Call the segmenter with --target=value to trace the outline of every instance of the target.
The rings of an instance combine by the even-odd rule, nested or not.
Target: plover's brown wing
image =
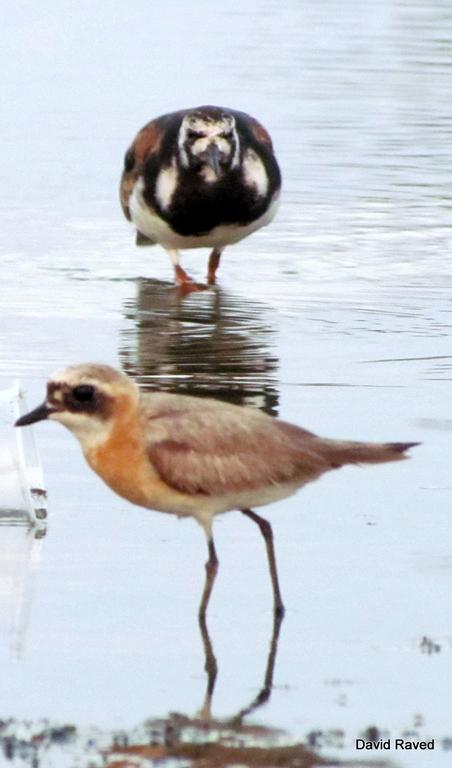
[[[391,462],[405,458],[405,452],[417,443],[370,443],[324,439],[297,426],[269,417],[261,412],[212,400],[162,394],[149,396],[146,412],[147,450],[150,460],[164,481],[173,488],[189,493],[202,493],[213,495],[256,489],[275,484],[302,483],[314,480],[324,472],[350,464]]]
[[[420,444],[416,442],[391,442],[385,443],[352,441],[323,438],[307,432],[292,424],[278,420],[278,427],[292,437],[295,443],[307,441],[311,450],[319,454],[331,468],[338,468],[350,464],[370,464],[391,462],[406,459],[406,451]]]
[[[277,484],[309,482],[332,467],[312,446],[312,435],[301,429],[286,430],[279,427],[280,422],[259,412],[214,401],[179,396],[161,395],[158,403],[152,407],[146,422],[148,456],[160,476],[169,486],[187,493],[203,493],[209,495],[219,495],[256,489]]]

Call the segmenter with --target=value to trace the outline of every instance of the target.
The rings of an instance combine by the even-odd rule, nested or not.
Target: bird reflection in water
[[[234,726],[240,725],[245,717],[250,714],[269,701],[272,691],[274,671],[277,654],[278,644],[281,626],[283,619],[283,614],[274,613],[273,618],[272,636],[270,642],[263,682],[258,694],[229,721]],[[212,720],[211,713],[211,707],[216,680],[218,673],[218,666],[210,636],[208,631],[205,614],[200,614],[198,618],[205,656],[205,670],[207,674],[207,683],[204,701],[197,717],[207,721]]]
[[[125,316],[133,323],[123,330],[119,353],[122,368],[147,391],[158,390],[218,398],[232,403],[257,407],[272,415],[277,415],[278,400],[277,379],[278,360],[275,354],[275,331],[265,317],[265,305],[226,293],[219,289],[183,296],[174,287],[157,280],[139,279],[136,298],[125,305]]]
[[[137,283],[137,296],[125,306],[125,317],[132,323],[123,330],[119,353],[122,369],[148,391],[163,390],[178,393],[218,398],[235,404],[258,407],[270,415],[277,415],[278,403],[277,375],[278,361],[275,352],[275,332],[267,318],[265,305],[218,290],[185,295],[167,283],[150,279],[139,279]],[[232,719],[235,725],[240,724],[243,718],[268,701],[271,691],[282,616],[275,614],[264,679],[258,695]],[[201,611],[198,618],[204,651],[207,682],[204,702],[197,717],[203,720],[211,720],[211,704],[218,671],[218,666],[207,626],[205,613]]]

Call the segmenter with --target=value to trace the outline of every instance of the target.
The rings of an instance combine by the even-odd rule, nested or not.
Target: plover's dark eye
[[[188,129],[187,134],[186,134],[188,139],[193,140],[195,140],[203,136],[202,135],[202,134],[196,131]]]
[[[71,393],[73,398],[78,402],[83,403],[91,401],[94,397],[95,392],[95,388],[91,385],[80,385],[73,388]]]

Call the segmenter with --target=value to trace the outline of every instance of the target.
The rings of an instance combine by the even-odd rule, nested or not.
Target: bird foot
[[[177,284],[177,291],[179,295],[184,296],[189,294],[193,292],[198,292],[206,290],[210,287],[206,284],[193,282],[194,281],[188,281],[186,282]]]
[[[175,265],[175,279],[179,294],[185,295],[194,292],[205,290],[209,287],[203,283],[198,283],[194,282],[180,265]]]

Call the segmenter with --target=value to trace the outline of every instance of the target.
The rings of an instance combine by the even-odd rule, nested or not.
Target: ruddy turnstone
[[[17,421],[16,426],[28,425],[43,419],[58,421],[74,433],[90,466],[117,494],[140,506],[197,520],[206,533],[209,554],[206,582],[200,606],[200,616],[204,617],[218,566],[212,531],[213,518],[218,514],[238,509],[258,525],[264,537],[273,589],[275,615],[282,615],[284,609],[279,586],[271,525],[250,509],[285,498],[326,472],[350,464],[391,462],[405,458],[406,451],[418,443],[372,443],[324,439],[302,428],[269,416],[260,411],[215,400],[168,393],[141,393],[135,383],[123,373],[104,365],[87,364],[70,366],[52,376],[47,386],[47,396],[44,403]]]
[[[120,189],[120,197],[124,215],[135,225],[137,245],[161,244],[166,250],[174,266],[176,283],[196,288],[180,264],[179,248],[212,248],[208,265],[208,284],[214,284],[221,254],[225,247],[237,242],[270,222],[276,213],[281,184],[281,177],[269,134],[259,122],[245,113],[216,106],[201,106],[164,115],[152,120],[140,130],[126,154]]]

